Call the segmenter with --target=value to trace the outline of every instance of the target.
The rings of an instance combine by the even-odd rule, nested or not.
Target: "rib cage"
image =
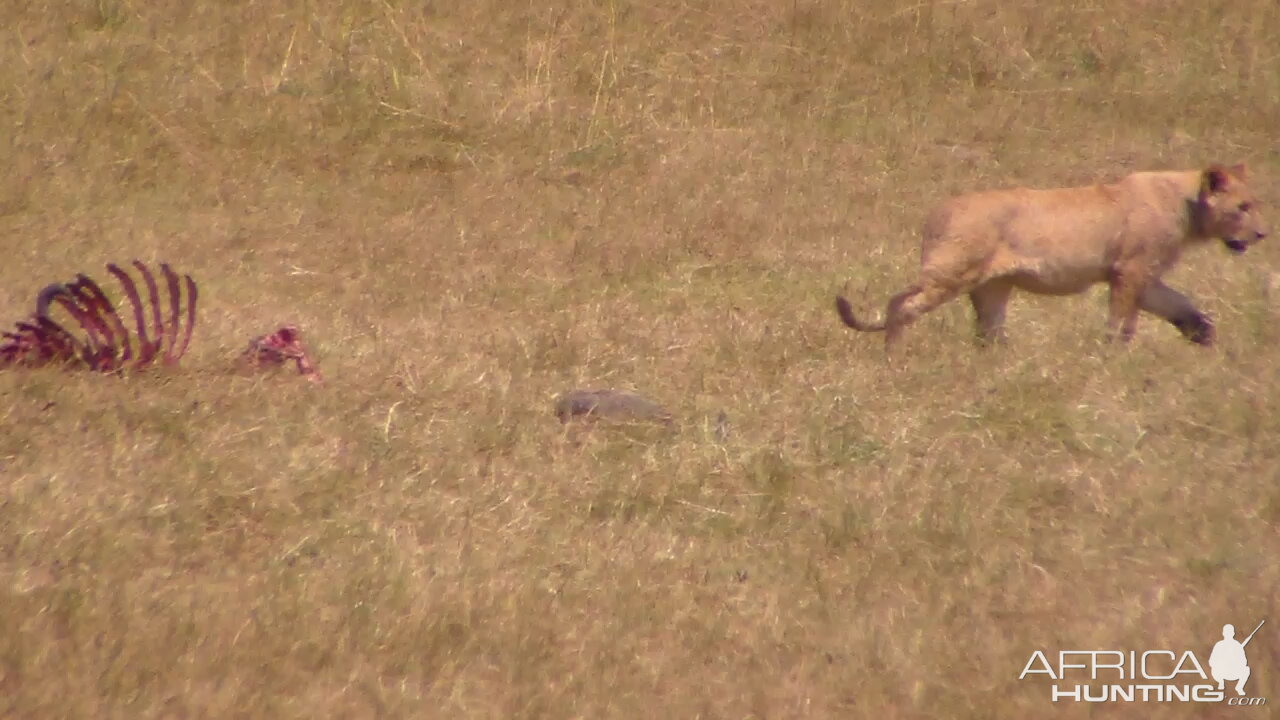
[[[129,274],[113,263],[106,266],[107,271],[117,279],[133,311],[134,333],[130,332],[117,309],[95,281],[81,273],[71,283],[49,285],[37,294],[35,313],[28,319],[17,323],[15,330],[0,333],[0,366],[39,366],[54,363],[82,363],[92,371],[109,372],[149,366],[159,362],[165,365],[176,364],[189,347],[194,326],[198,295],[197,287],[190,275],[178,276],[165,262],[159,265],[166,286],[168,318],[163,317],[164,309],[156,277],[144,262],[134,260],[132,264],[147,289],[146,301],[140,296],[137,284]],[[59,306],[78,326],[83,335],[78,336],[50,317],[50,311]],[[182,310],[185,284],[185,324]],[[150,329],[147,322],[148,307],[150,311]]]

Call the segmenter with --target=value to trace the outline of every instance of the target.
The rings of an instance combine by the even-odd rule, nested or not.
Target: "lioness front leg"
[[[1109,304],[1110,308],[1108,327],[1110,340],[1124,343],[1129,342],[1135,333],[1140,300],[1147,283],[1136,278],[1116,273],[1109,280],[1110,290]]]
[[[1216,336],[1212,321],[1204,313],[1200,312],[1186,296],[1156,280],[1146,287],[1139,300],[1139,305],[1142,310],[1158,316],[1171,323],[1191,342],[1205,346],[1212,345]]]

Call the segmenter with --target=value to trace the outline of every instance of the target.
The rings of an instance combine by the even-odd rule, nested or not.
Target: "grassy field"
[[[947,305],[908,331],[901,368],[886,368],[880,338],[846,331],[830,306],[837,291],[873,313],[912,277],[926,206],[962,189],[1080,184],[1136,171],[1249,161],[1262,201],[1280,197],[1280,6],[1271,0],[852,3],[848,0],[456,3],[346,0],[324,3],[76,0],[2,5],[0,22],[0,321],[20,320],[43,285],[88,271],[115,293],[105,262],[163,260],[195,276],[203,293],[196,338],[180,369],[118,377],[49,370],[0,372],[0,718],[898,718],[1271,717],[1280,688],[1280,243],[1266,242],[1239,258],[1216,248],[1190,254],[1169,279],[1217,319],[1220,345],[1204,351],[1149,317],[1127,350],[1104,344],[1105,292],[1064,299],[1014,298],[1007,348],[975,348],[967,302]],[[1036,649],[1192,649],[1203,662],[1227,621],[1246,631],[1269,620],[1250,645],[1250,695],[1270,698],[1270,708],[1051,703],[1049,681],[1017,678]],[[554,395],[571,387],[629,387],[667,404],[678,426],[563,428],[551,413]],[[289,321],[301,326],[328,381],[315,387],[288,373],[243,377],[227,372],[248,338]]]

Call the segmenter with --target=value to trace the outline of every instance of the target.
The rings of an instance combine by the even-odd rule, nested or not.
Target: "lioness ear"
[[[1230,169],[1231,174],[1242,180],[1247,180],[1247,166],[1244,162],[1233,165]]]
[[[1219,165],[1213,165],[1204,171],[1202,178],[1202,193],[1206,194],[1217,193],[1221,191],[1229,182],[1228,175],[1228,171]]]

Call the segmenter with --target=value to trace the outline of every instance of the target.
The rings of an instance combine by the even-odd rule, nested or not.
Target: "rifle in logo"
[[[1243,647],[1248,645],[1252,638],[1262,626],[1265,622],[1264,618],[1255,629],[1241,644]]]

